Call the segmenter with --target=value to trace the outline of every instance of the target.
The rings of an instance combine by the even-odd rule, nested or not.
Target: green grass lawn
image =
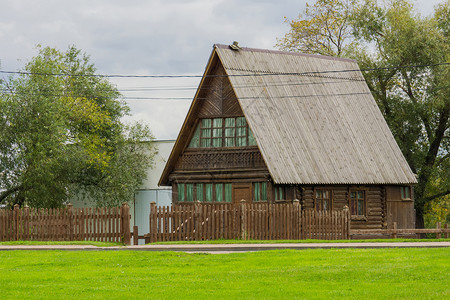
[[[351,298],[355,299],[428,298],[449,299],[450,248],[425,249],[410,248],[406,249],[373,249],[291,250],[225,254],[192,254],[169,252],[115,251],[0,251],[0,294],[2,299],[19,298],[64,298],[114,298],[218,299],[231,298],[251,299],[256,298],[270,299],[313,298]]]

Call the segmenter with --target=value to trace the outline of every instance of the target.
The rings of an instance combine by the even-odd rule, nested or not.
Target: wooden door
[[[251,187],[252,187],[251,183],[240,183],[238,184],[233,184],[233,196],[232,202],[235,204],[239,204],[242,199],[246,200],[246,203],[250,203],[252,200],[252,191]]]

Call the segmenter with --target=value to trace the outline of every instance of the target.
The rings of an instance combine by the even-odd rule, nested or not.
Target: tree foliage
[[[299,15],[298,19],[292,20],[285,18],[285,22],[289,24],[290,28],[289,32],[283,38],[279,39],[277,46],[281,49],[289,51],[335,56],[344,56],[352,46],[352,42],[351,27],[349,23],[349,16],[355,0],[318,0],[312,5],[306,4],[306,8],[303,13]]]
[[[381,4],[374,0],[348,2],[346,7],[336,0],[319,0],[313,7],[321,7],[334,13],[315,13],[312,18],[301,19],[291,24],[291,31],[286,35],[284,43],[278,46],[284,49],[305,51],[311,53],[346,56],[357,60],[361,68],[373,70],[364,72],[366,81],[405,157],[414,173],[418,175],[418,184],[415,188],[415,205],[417,217],[416,223],[419,227],[424,225],[423,215],[427,203],[450,193],[449,139],[450,93],[450,66],[441,64],[450,61],[450,5],[448,0],[436,7],[434,16],[425,18],[415,13],[412,4],[405,0],[393,1]],[[345,32],[351,33],[350,42],[344,51],[324,51],[323,45],[333,44],[333,35],[294,35],[293,24],[306,24],[299,27],[304,27],[312,20],[321,23],[326,28],[326,24],[344,23]],[[312,45],[313,50],[297,45]]]
[[[113,85],[105,79],[95,75],[96,68],[89,62],[89,57],[74,47],[70,47],[65,53],[49,47],[39,47],[39,54],[27,63],[21,75],[1,82],[0,107],[0,203],[7,203],[11,205],[16,203],[39,207],[58,207],[73,196],[88,197],[95,200],[98,205],[114,205],[132,199],[134,190],[144,180],[146,168],[152,163],[151,134],[147,127],[139,124],[128,126],[122,124],[121,117],[128,113],[128,107],[120,100],[121,95]]]
[[[449,32],[449,1],[438,6],[433,17],[424,18],[414,13],[413,7],[409,2],[402,0],[393,2],[385,6],[381,6],[372,0],[368,0],[362,4],[355,7],[352,18],[355,36],[365,47],[354,53],[362,68],[378,68],[372,72],[365,72],[366,80],[411,168],[418,177],[418,184],[415,189],[415,204],[418,226],[424,226],[423,217],[426,202],[450,193],[449,168],[448,164],[449,154],[450,81],[450,69],[448,65],[438,65],[450,61]],[[374,51],[368,46],[373,46]]]

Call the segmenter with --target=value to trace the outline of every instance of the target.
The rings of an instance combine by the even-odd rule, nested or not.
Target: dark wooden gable
[[[257,146],[238,148],[202,148],[192,149],[188,147],[199,121],[204,118],[216,118],[239,117],[244,115],[230,81],[220,60],[215,52],[213,52],[203,78],[174,147],[164,170],[159,185],[165,185],[169,184],[176,178],[194,178],[190,172],[194,172],[201,177],[212,177],[211,172],[217,171],[222,173],[219,177],[224,176],[230,179],[240,175],[226,174],[222,170],[235,171],[244,172],[248,171],[263,170],[264,176],[268,175],[267,167]],[[205,172],[200,176],[199,171]]]
[[[198,99],[199,103],[199,110],[197,116],[199,118],[224,117],[239,116],[243,116],[242,110],[239,104],[234,91],[222,65],[218,59],[216,63],[207,79],[201,88]]]

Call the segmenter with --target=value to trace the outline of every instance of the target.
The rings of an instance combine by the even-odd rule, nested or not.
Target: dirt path
[[[0,245],[0,251],[15,250],[60,250],[83,251],[121,251],[125,250],[142,251],[176,251],[202,253],[226,253],[271,250],[290,249],[294,250],[315,249],[340,249],[351,248],[355,249],[376,248],[425,248],[450,247],[450,242],[391,242],[387,243],[381,242],[351,243],[335,243],[288,243],[254,244],[189,244],[167,245],[150,245],[106,247],[99,247],[87,245],[15,245],[11,246],[7,245]]]

